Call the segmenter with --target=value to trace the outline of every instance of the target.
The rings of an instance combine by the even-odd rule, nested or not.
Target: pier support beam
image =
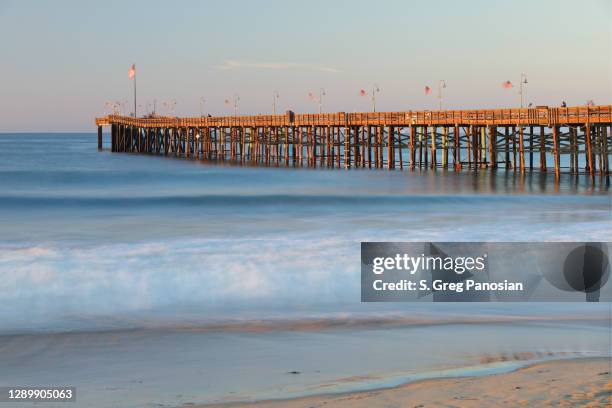
[[[393,169],[395,168],[394,157],[395,156],[394,149],[394,128],[392,127],[388,127],[388,136],[387,145],[388,149],[387,154],[387,159],[388,169]]]
[[[117,140],[117,133],[118,125],[114,124],[112,124],[111,127],[111,151],[114,152],[116,151]]]
[[[585,151],[586,157],[586,169],[592,177],[595,172],[594,168],[594,164],[592,151],[591,134],[591,127],[588,122],[585,127],[585,143],[586,147]]]
[[[524,172],[525,168],[524,139],[524,130],[523,126],[519,126],[519,158],[520,172]]]
[[[437,168],[437,139],[436,141],[437,133],[437,127],[433,126],[431,128],[431,147],[430,145],[431,151],[431,169],[436,170]]]
[[[504,126],[504,143],[505,163],[505,168],[506,170],[511,168],[510,153],[509,133],[509,129],[508,126]]]
[[[553,148],[555,164],[555,174],[558,178],[560,172],[559,141],[559,135],[558,133],[559,127],[555,125],[555,126],[552,127],[553,143]]]
[[[456,171],[460,171],[462,167],[461,162],[461,155],[460,132],[460,128],[458,124],[455,124],[454,129],[454,163],[455,169]]]
[[[533,153],[533,142],[534,144],[533,136],[534,130],[533,126],[530,126],[529,131],[529,167],[530,171],[533,171],[533,158],[534,160]]]
[[[546,146],[545,139],[545,130],[544,126],[540,126],[540,170],[546,173],[547,169]]]
[[[602,151],[603,157],[603,174],[608,176],[610,172],[609,167],[609,162],[608,137],[608,129],[607,125],[602,127],[603,144],[602,148],[603,152]]]
[[[489,142],[489,165],[490,169],[497,169],[496,137],[497,131],[494,126],[488,126]]]

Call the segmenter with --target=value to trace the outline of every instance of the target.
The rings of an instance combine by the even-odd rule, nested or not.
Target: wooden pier
[[[552,108],[544,106],[521,109],[421,111],[354,113],[297,114],[289,111],[282,115],[231,116],[217,117],[157,117],[140,118],[112,115],[95,119],[98,130],[98,148],[102,149],[102,126],[110,126],[111,151],[167,155],[204,160],[216,160],[269,165],[352,168],[421,169],[448,169],[477,171],[481,169],[504,169],[512,171],[554,171],[557,176],[562,172],[574,174],[609,175],[609,161],[612,132],[612,105]]]

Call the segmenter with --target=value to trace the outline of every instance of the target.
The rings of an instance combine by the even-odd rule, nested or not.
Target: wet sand
[[[509,373],[486,376],[427,380],[406,384],[398,387],[380,390],[332,395],[324,395],[284,400],[264,401],[248,403],[230,403],[202,405],[201,408],[253,407],[318,408],[359,408],[382,407],[388,408],[413,407],[510,407],[522,406],[529,407],[549,406],[572,407],[603,407],[612,405],[612,381],[611,376],[612,360],[608,358],[583,358],[568,360],[559,360],[535,364]]]

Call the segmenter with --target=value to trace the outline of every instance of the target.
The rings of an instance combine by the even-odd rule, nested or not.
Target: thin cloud
[[[340,73],[341,71],[335,68],[331,67],[319,67],[314,69],[323,72],[336,73]]]
[[[214,68],[221,70],[255,69],[281,70],[294,69],[298,68],[323,72],[334,73],[342,72],[334,67],[303,63],[283,62],[249,62],[234,60],[225,60],[222,65],[218,65]]]

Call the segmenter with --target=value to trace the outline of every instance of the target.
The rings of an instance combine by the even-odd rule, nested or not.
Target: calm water
[[[369,170],[290,169],[222,165],[160,157],[98,152],[94,134],[19,134],[0,137],[0,384],[72,383],[84,390],[87,406],[142,406],[153,402],[174,403],[298,395],[322,390],[347,390],[346,377],[376,374],[376,380],[347,382],[354,388],[393,383],[430,370],[474,364],[476,350],[526,351],[533,349],[602,354],[609,353],[609,305],[460,305],[360,304],[359,242],[363,240],[396,241],[408,240],[519,241],[612,240],[611,200],[606,181],[597,179],[595,186],[582,177],[563,176],[557,185],[551,175],[506,173],[396,172]],[[570,321],[551,326],[525,325],[432,326],[428,328],[327,330],[304,332],[269,331],[262,333],[175,330],[176,326],[205,327],[212,323],[240,322],[271,318],[292,321],[310,317],[342,319],[375,315],[471,316],[478,315],[560,316],[578,313],[604,319],[577,328]],[[406,350],[406,359],[394,359],[393,351],[405,343],[424,347],[430,335],[440,339],[433,345],[450,349],[443,359],[420,358]],[[459,347],[449,347],[448,338],[476,335],[472,355]],[[370,357],[349,363],[364,348],[371,351]],[[285,375],[290,370],[305,371],[299,375]],[[303,355],[318,356],[305,362]]]

